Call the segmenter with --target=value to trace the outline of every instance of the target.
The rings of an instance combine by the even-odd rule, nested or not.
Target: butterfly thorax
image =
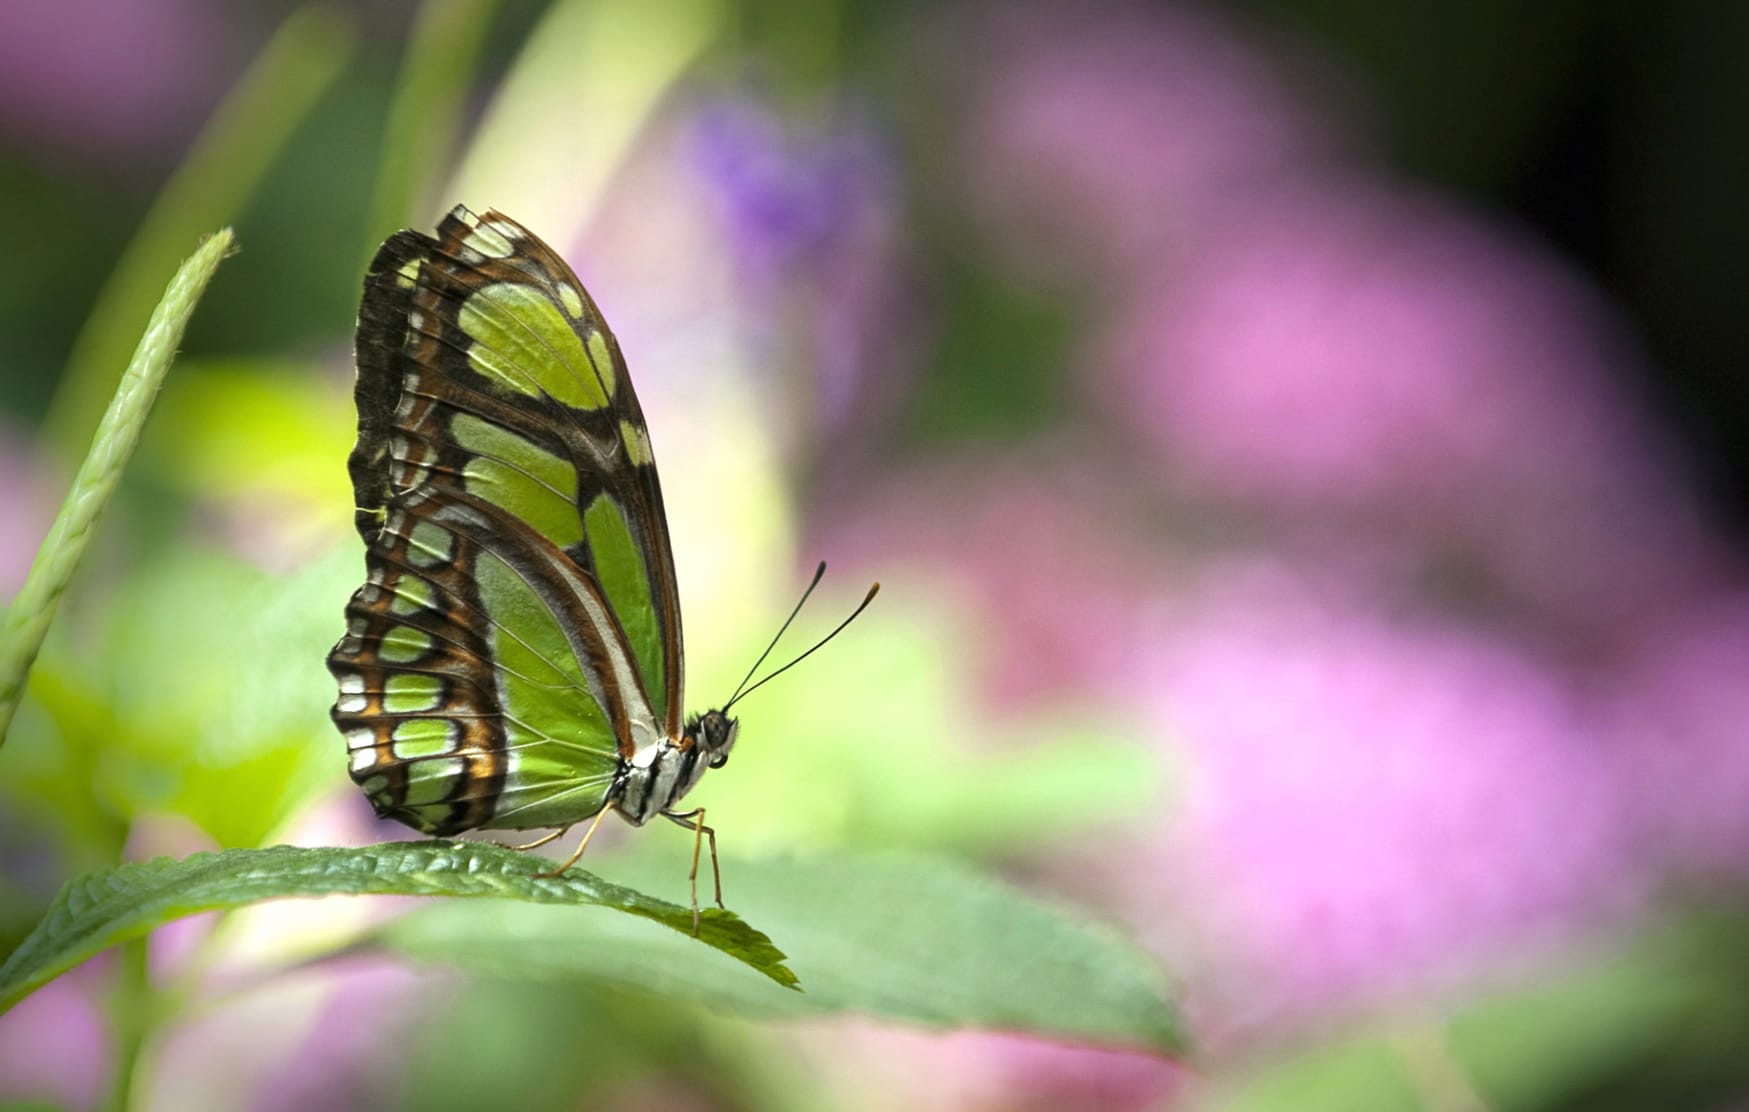
[[[658,813],[674,810],[679,801],[700,781],[707,770],[724,766],[738,734],[738,721],[717,710],[688,718],[680,740],[664,739],[628,760],[611,793],[612,802],[628,821],[640,826]]]

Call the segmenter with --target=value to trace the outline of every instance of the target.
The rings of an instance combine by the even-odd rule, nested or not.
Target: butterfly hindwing
[[[341,689],[332,714],[349,746],[351,772],[382,814],[428,832],[445,833],[475,827],[490,817],[488,796],[503,786],[505,760],[502,718],[488,669],[489,651],[471,594],[471,565],[464,556],[438,565],[413,556],[413,534],[397,520],[392,529],[379,528],[369,556],[369,578],[346,606],[347,631],[328,660]]]
[[[350,462],[370,578],[348,607],[348,632],[329,659],[342,688],[334,715],[353,749],[353,773],[382,812],[432,832],[567,824],[600,810],[616,769],[662,737],[678,736],[681,668],[679,617],[661,497],[647,434],[616,343],[570,268],[532,234],[496,212],[480,218],[459,208],[442,222],[436,239],[405,230],[384,243],[368,275],[357,335],[359,439]]]

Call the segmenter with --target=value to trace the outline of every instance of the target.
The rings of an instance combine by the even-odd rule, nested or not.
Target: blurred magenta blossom
[[[45,469],[31,453],[28,443],[11,430],[0,426],[0,599],[10,599],[23,585],[38,548],[49,530],[56,508],[56,499]]]
[[[175,152],[204,117],[214,97],[232,76],[237,56],[230,5],[204,0],[159,0],[150,4],[126,0],[10,0],[0,6],[0,130],[17,142],[52,151],[67,151],[108,159],[129,159]]]
[[[97,1108],[108,1086],[112,1036],[101,1003],[112,962],[101,957],[49,983],[17,1004],[0,1021],[0,1103],[35,1101],[72,1110]]]
[[[1128,697],[1126,677],[1170,581],[1167,556],[1138,535],[1136,508],[1124,494],[1120,476],[1103,475],[1067,451],[1042,451],[990,461],[937,459],[927,467],[901,471],[855,491],[830,491],[822,501],[831,508],[802,549],[880,577],[894,590],[945,588],[961,600],[979,635],[975,650],[989,706],[1015,712],[1037,699],[1076,694]]]
[[[402,1085],[406,1056],[385,1048],[405,1047],[439,996],[430,989],[443,979],[383,956],[358,958],[324,969],[325,997],[315,1009],[300,1040],[284,1051],[253,1087],[252,1112],[312,1109],[332,1110],[381,1108],[390,1104]]]
[[[1209,1019],[1216,1028],[1342,1008],[1479,968],[1480,964],[1581,931],[1635,905],[1644,886],[1645,857],[1633,846],[1612,748],[1571,681],[1538,654],[1484,630],[1370,609],[1346,592],[1323,593],[1264,561],[1216,582],[1163,638],[1152,661],[1158,717],[1185,756],[1184,783],[1165,834],[1160,883],[1146,891],[1154,907],[1181,909],[1200,944]]]
[[[942,458],[852,477],[822,492],[810,550],[945,589],[967,604],[997,707],[1045,696],[1090,696],[1152,727],[1137,739],[1180,758],[1184,785],[1141,839],[1155,882],[1101,863],[1064,885],[1130,915],[1151,947],[1193,957],[1191,985],[1215,1039],[1458,983],[1582,934],[1631,920],[1669,868],[1740,868],[1749,812],[1748,706],[1737,678],[1749,667],[1749,607],[1717,601],[1741,566],[1692,489],[1686,463],[1632,385],[1647,376],[1613,309],[1569,266],[1514,231],[1340,157],[1347,126],[1299,87],[1260,38],[1187,8],[1063,7],[980,12],[989,67],[973,71],[963,175],[995,242],[1055,271],[1089,261],[1102,287],[1079,355],[1061,370],[1066,396],[1088,400],[1046,442],[985,460]]]
[[[1684,484],[1672,448],[1625,385],[1637,372],[1628,346],[1597,299],[1568,269],[1517,238],[1436,200],[1358,181],[1342,191],[1278,192],[1227,223],[1203,230],[1197,249],[1137,291],[1108,345],[1111,413],[1158,462],[1172,485],[1204,503],[1274,516],[1290,524],[1341,522],[1385,529],[1449,562],[1478,566],[1516,605],[1592,632],[1653,614],[1717,578],[1726,560]]]
[[[997,219],[994,239],[1020,258],[1060,276],[1065,254],[1123,270],[1155,268],[1202,224],[1243,211],[1252,195],[1283,179],[1303,177],[1347,145],[1334,113],[1320,110],[1318,93],[1240,20],[1192,6],[1058,5],[988,7],[968,26],[955,25],[956,43],[973,37],[981,46],[972,70],[967,163],[971,188]]]
[[[362,1109],[383,1106],[405,1064],[404,1056],[392,1050],[422,1013],[417,988],[431,977],[386,958],[362,958],[297,970],[297,975],[264,979],[258,969],[246,990],[225,996],[222,1007],[189,1012],[159,1034],[150,1081],[152,1099],[141,1100],[148,1106],[255,1109],[259,1112],[285,1108]]]
[[[1608,686],[1622,714],[1625,743],[1622,764],[1632,809],[1644,838],[1677,875],[1749,878],[1749,590],[1741,589],[1705,598],[1647,630],[1619,677]]]
[[[322,938],[342,940],[419,904],[416,897],[367,899],[289,900],[254,907],[223,920],[204,915],[171,923],[150,937],[152,977],[161,985],[198,986],[198,997],[221,1001],[220,1006],[173,1015],[160,1034],[153,1080],[169,1102],[209,1107],[362,1109],[382,1106],[395,1089],[403,1059],[384,1053],[427,1015],[432,994],[450,988],[448,976],[412,968],[386,956],[365,954],[311,968],[298,965],[309,949],[320,950]],[[288,845],[369,845],[395,836],[348,783],[303,812],[278,839]],[[151,823],[130,844],[129,857],[138,861],[169,850],[177,855],[212,846],[191,844],[201,836],[176,824]]]
[[[1101,1112],[1136,1112],[1163,1107],[1185,1088],[1187,1070],[1156,1056],[1139,1052],[1062,1045],[1016,1034],[970,1031],[935,1033],[903,1030],[852,1021],[835,1021],[797,1028],[788,1036],[826,1079],[833,1107],[849,1110],[903,1108],[924,1112],[1042,1112],[1061,1109],[1097,1109]]]

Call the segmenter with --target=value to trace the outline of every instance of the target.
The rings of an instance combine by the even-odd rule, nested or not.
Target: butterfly
[[[439,837],[477,829],[554,829],[522,849],[547,843],[581,821],[594,820],[562,871],[578,860],[602,817],[612,810],[636,826],[660,815],[693,830],[693,922],[696,933],[699,838],[709,836],[717,905],[723,906],[714,831],[680,804],[708,770],[724,767],[737,741],[739,724],[728,712],[747,682],[719,709],[683,718],[684,653],[675,569],[652,443],[619,346],[592,298],[559,255],[519,223],[494,210],[479,216],[459,205],[441,221],[435,237],[404,229],[385,240],[367,271],[356,334],[358,438],[348,464],[356,499],[355,525],[366,546],[367,579],[345,606],[346,631],[327,659],[340,691],[330,714],[350,749],[349,771],[378,814]]]

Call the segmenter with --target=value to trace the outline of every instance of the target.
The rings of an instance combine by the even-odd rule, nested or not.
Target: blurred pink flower
[[[1477,564],[1515,603],[1591,630],[1637,621],[1717,578],[1725,560],[1681,474],[1672,448],[1627,388],[1637,369],[1606,310],[1572,273],[1532,248],[1435,200],[1358,185],[1345,193],[1279,193],[1232,223],[1207,230],[1196,253],[1168,270],[1155,288],[1139,290],[1110,344],[1111,414],[1168,468],[1173,483],[1203,501],[1301,522],[1363,524],[1412,537],[1447,563]]]
[[[801,551],[819,554],[834,565],[878,574],[889,591],[924,596],[943,588],[962,600],[978,634],[976,652],[990,704],[1014,710],[1033,699],[1076,693],[1108,694],[1118,691],[1143,640],[1167,576],[1168,555],[1145,544],[1121,484],[1088,462],[1043,451],[992,462],[936,460],[927,467],[898,472],[851,493],[825,491],[820,504],[828,507]]]
[[[0,599],[9,599],[22,587],[37,550],[49,530],[57,507],[54,494],[44,469],[31,454],[28,443],[7,428],[0,426]]]
[[[0,130],[34,146],[101,156],[131,158],[179,147],[206,113],[235,66],[230,6],[210,0],[162,0],[150,4],[126,0],[10,0],[0,6]]]
[[[1060,4],[992,7],[948,27],[955,52],[947,64],[959,66],[966,43],[973,42],[981,63],[975,68],[966,162],[974,195],[993,209],[996,240],[1060,278],[1064,257],[1091,250],[1097,259],[1125,269],[1172,254],[1193,230],[1280,179],[1310,172],[1337,147],[1331,113],[1320,109],[1301,76],[1283,72],[1283,53],[1231,14],[1190,5]]]
[[[265,977],[258,968],[240,980],[233,974],[221,1005],[188,1010],[155,1038],[150,1093],[141,1101],[148,1106],[214,1108],[309,1108],[340,1109],[380,1107],[406,1063],[392,1051],[428,1006],[420,990],[448,979],[378,958],[362,957],[300,968],[291,976]]]
[[[60,977],[29,996],[0,1018],[0,1103],[40,1101],[69,1109],[97,1108],[108,1084],[111,1035],[99,1000],[110,963],[98,960]]]
[[[150,940],[153,974],[162,986],[179,978],[203,1005],[178,1016],[160,1038],[152,1073],[159,1094],[176,1106],[339,1109],[380,1107],[394,1088],[402,1061],[387,1052],[424,1013],[433,989],[449,987],[445,976],[368,954],[298,968],[313,938],[343,938],[349,929],[361,932],[418,904],[416,897],[379,897],[368,900],[286,900],[249,910],[250,924],[239,936],[234,919],[229,938],[213,935],[208,915],[176,921],[154,932]],[[406,828],[376,820],[361,794],[348,783],[304,810],[275,841],[298,846],[365,845],[406,834]],[[129,845],[135,858],[154,852],[186,853],[205,848],[187,828],[153,821]]]
[[[1284,573],[1264,569],[1215,588],[1155,657],[1159,715],[1185,755],[1185,781],[1162,864],[1164,882],[1134,914],[1157,921],[1166,908],[1182,909],[1192,949],[1200,950],[1207,1019],[1215,1032],[1371,1002],[1395,991],[1422,987],[1582,928],[1637,901],[1644,875],[1625,826],[1610,745],[1564,678],[1525,650],[1485,634],[1371,612],[1351,597],[1324,598]]]
[[[1749,589],[1706,598],[1647,632],[1612,688],[1624,720],[1624,775],[1633,788],[1629,797],[1645,836],[1670,868],[1679,873],[1720,874],[1749,879]]]
[[[1095,1109],[1105,1112],[1158,1109],[1184,1088],[1188,1071],[1174,1063],[1140,1052],[1064,1045],[1016,1034],[970,1031],[935,1034],[858,1022],[831,1022],[799,1027],[788,1036],[805,1057],[814,1059],[836,1097],[832,1106],[847,1109],[904,1108],[922,1112],[1027,1112],[1063,1109]]]
[[[251,1107],[256,1112],[311,1109],[338,1110],[382,1108],[398,1092],[406,1065],[401,1049],[430,1004],[432,984],[446,979],[380,958],[360,958],[329,969],[330,990],[299,1042],[266,1072],[264,1082],[257,1085]]]

